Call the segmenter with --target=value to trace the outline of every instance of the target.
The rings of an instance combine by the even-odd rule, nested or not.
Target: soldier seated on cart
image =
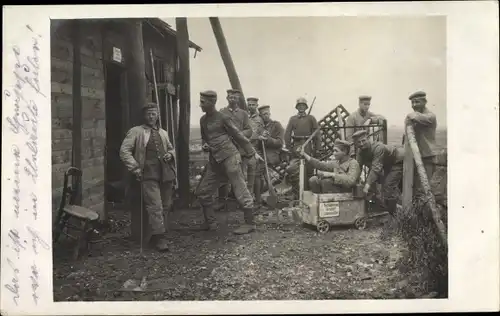
[[[312,176],[309,180],[309,185],[313,193],[346,193],[351,192],[358,182],[361,174],[361,169],[357,161],[349,156],[351,142],[343,141],[344,140],[337,139],[334,144],[333,154],[336,160],[326,161],[321,161],[310,156],[302,150],[301,154],[311,166],[318,170],[316,176]]]

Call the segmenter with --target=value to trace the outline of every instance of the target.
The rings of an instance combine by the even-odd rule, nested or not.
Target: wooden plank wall
[[[103,214],[104,209],[104,163],[106,131],[105,126],[105,104],[104,77],[102,59],[102,41],[98,23],[83,23],[81,28],[82,36],[81,58],[82,62],[82,128],[82,169],[83,173],[82,184],[82,204]],[[70,27],[62,26],[51,41],[52,78],[51,82],[52,94],[52,176],[53,202],[58,205],[62,190],[64,172],[71,164],[72,132],[73,123],[72,118],[72,75],[73,49],[69,35]]]

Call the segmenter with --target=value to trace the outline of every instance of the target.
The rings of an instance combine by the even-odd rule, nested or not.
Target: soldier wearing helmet
[[[286,148],[295,154],[305,142],[319,127],[318,123],[315,117],[305,112],[308,108],[307,100],[302,97],[297,99],[296,106],[298,113],[290,118],[285,131],[284,140]],[[295,157],[290,163],[290,166],[286,169],[291,182],[297,189],[299,178],[298,180],[299,172],[298,157]],[[303,150],[314,157],[321,147],[321,135],[319,131],[309,144]],[[306,178],[308,179],[312,175],[313,171],[311,166],[306,166]],[[308,187],[308,181],[304,183],[306,190]]]

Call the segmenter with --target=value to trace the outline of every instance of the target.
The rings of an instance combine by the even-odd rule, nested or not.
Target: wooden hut
[[[106,218],[106,210],[110,187],[118,185],[124,179],[124,168],[119,159],[119,148],[126,132],[131,127],[141,123],[140,109],[146,99],[155,101],[150,53],[152,49],[163,126],[174,140],[177,128],[179,84],[177,78],[179,67],[176,33],[167,23],[159,19],[91,19],[87,20],[52,20],[51,25],[51,90],[52,124],[52,195],[54,209],[58,205],[61,196],[64,172],[72,165],[83,170],[82,187],[80,197],[82,205],[99,212],[102,219]],[[200,47],[189,41],[189,47],[201,52]]]

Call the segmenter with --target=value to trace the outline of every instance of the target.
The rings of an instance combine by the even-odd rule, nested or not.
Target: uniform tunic
[[[296,150],[299,146],[305,142],[309,136],[313,134],[319,127],[318,123],[314,116],[305,114],[306,115],[298,114],[291,117],[287,125],[284,136],[285,146],[292,151]],[[314,146],[315,150],[321,149],[321,134],[319,131],[311,142]],[[308,150],[309,154],[312,151]]]
[[[315,187],[321,187],[321,193],[350,192],[354,186],[358,183],[361,172],[360,166],[355,159],[349,158],[341,164],[337,160],[327,161],[320,161],[314,158],[311,158],[308,163],[312,165],[316,169],[329,172],[334,172],[335,176],[322,179],[321,180],[316,176],[311,177],[310,184],[313,191],[319,191]]]
[[[220,110],[220,112],[226,115],[230,118],[232,122],[245,137],[250,140],[253,134],[248,113],[238,107],[234,108],[229,106]],[[253,193],[253,189],[255,176],[256,160],[253,156],[247,156],[244,149],[239,146],[237,142],[234,142],[240,153],[242,162],[241,165],[243,175],[247,183],[247,186],[250,192]],[[219,192],[219,196],[220,195],[226,196],[230,188],[226,185],[224,185]]]
[[[414,120],[413,119],[415,135],[417,142],[422,158],[431,157],[436,156],[436,142],[435,138],[436,136],[437,120],[435,114],[430,111],[426,108],[423,113],[415,112],[416,116]]]
[[[367,111],[365,115],[362,115],[359,109],[358,110],[352,113],[347,117],[345,126],[363,126],[368,119],[376,118],[380,118],[380,116],[373,113],[374,112]],[[358,128],[346,128],[346,140],[352,140],[352,134],[357,131],[363,129],[360,127],[356,127]]]
[[[385,200],[396,201],[399,197],[399,188],[402,177],[403,168],[404,150],[402,147],[396,147],[377,142],[372,142],[369,148],[358,151],[357,160],[361,167],[366,166],[370,168],[370,170],[365,183],[371,185],[377,181],[381,182],[383,186],[383,196]]]
[[[251,145],[249,140],[244,136],[232,122],[230,117],[218,111],[212,113],[208,113],[202,116],[200,122],[202,141],[209,146],[209,161],[205,174],[201,180],[196,193],[203,208],[204,214],[208,223],[216,222],[216,220],[213,208],[216,192],[222,182],[229,181],[233,189],[236,198],[241,206],[245,209],[249,209],[253,208],[253,199],[246,185],[241,166],[241,156],[233,141],[241,148],[245,156],[251,156],[255,155],[255,151]]]
[[[414,111],[416,116],[412,121],[414,126],[415,136],[426,172],[429,181],[431,180],[435,169],[434,158],[436,155],[436,142],[435,140],[437,124],[437,120],[435,114],[425,108],[422,113]],[[425,197],[425,195],[416,166],[415,169],[414,178],[418,179],[413,186],[413,196],[420,199]]]
[[[255,147],[257,146],[259,142],[258,140],[258,136],[261,135],[264,130],[264,123],[262,118],[258,113],[254,113],[249,115],[249,120],[252,131],[252,135],[250,138],[251,144]]]
[[[175,179],[175,151],[168,138],[168,134],[165,130],[152,128],[146,125],[141,125],[133,128],[128,131],[120,149],[120,157],[123,162],[129,171],[133,171],[139,168],[142,172],[142,182],[132,181],[130,187],[131,191],[128,197],[133,197],[129,204],[134,207],[136,195],[140,201],[140,194],[142,191],[143,197],[144,208],[148,216],[148,221],[151,228],[152,235],[163,234],[166,230],[166,224],[165,217],[172,204],[172,194],[173,182]],[[171,160],[167,162],[163,161],[163,157],[167,152],[172,156]]]
[[[249,115],[246,111],[241,109],[238,107],[234,109],[228,106],[220,110],[220,112],[228,116],[231,120],[234,125],[246,138],[250,139],[253,133],[250,123]],[[241,155],[245,157],[245,149],[241,148],[236,142],[236,145],[239,150]]]

